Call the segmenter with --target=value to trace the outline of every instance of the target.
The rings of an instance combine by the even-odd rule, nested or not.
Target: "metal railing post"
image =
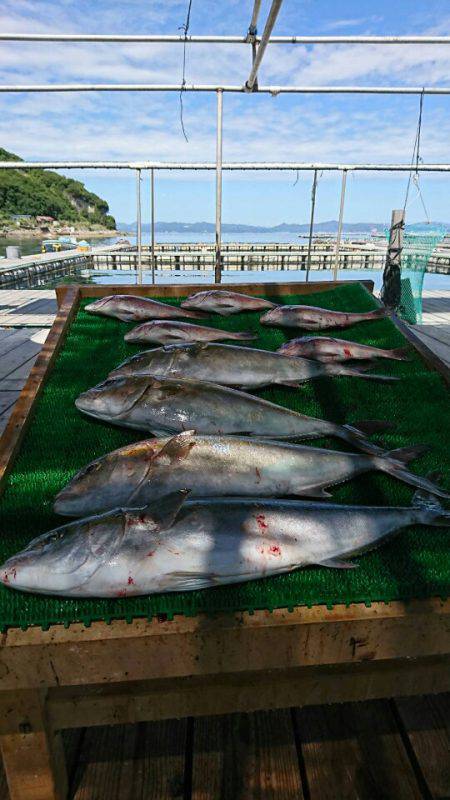
[[[306,276],[306,282],[310,281],[309,280],[309,275],[311,263],[311,254],[312,240],[314,220],[315,206],[316,193],[317,181],[317,168],[314,173],[312,189],[311,198],[311,210],[310,223],[308,245],[307,257]]]
[[[338,227],[336,242],[335,257],[334,261],[333,280],[335,281],[337,280],[339,265],[339,255],[341,239],[343,221],[343,217],[345,197],[346,184],[347,174],[347,170],[344,169],[342,173],[341,195],[340,202],[340,207]]]
[[[141,205],[141,169],[136,169],[136,196],[137,218],[137,262],[138,260],[137,269],[137,283],[142,285],[142,228]]]
[[[152,167],[151,172],[151,238],[151,262],[152,284],[156,283],[155,282],[155,203],[154,180],[154,170]]]
[[[215,283],[220,283],[222,270],[221,241],[222,209],[222,139],[223,117],[223,93],[220,88],[217,92],[217,127],[216,150],[216,213],[215,246]]]

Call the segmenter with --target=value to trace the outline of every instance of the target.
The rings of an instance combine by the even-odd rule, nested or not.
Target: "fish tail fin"
[[[258,339],[258,335],[251,331],[244,331],[240,332],[235,332],[228,337],[233,340],[250,341]]]
[[[383,306],[373,310],[367,313],[367,319],[379,319],[389,317],[391,314],[391,310]]]
[[[335,376],[350,376],[373,380],[377,380],[387,382],[396,381],[400,379],[395,376],[391,376],[368,373],[364,371],[365,367],[356,369],[337,363],[328,363],[323,365],[325,369],[325,374]]]
[[[412,501],[412,507],[418,510],[425,512],[425,522],[430,525],[438,527],[446,527],[450,526],[450,511],[447,511],[437,499],[428,491],[420,489],[414,493]],[[435,472],[427,475],[427,480],[433,481],[439,479],[439,473]]]
[[[409,361],[410,359],[409,354],[410,352],[408,347],[399,347],[401,348],[396,348],[389,351],[389,358],[394,360]]]
[[[357,422],[352,425],[346,424],[340,427],[339,432],[342,438],[350,444],[360,450],[369,454],[376,455],[381,455],[385,453],[384,449],[373,443],[368,440],[367,436],[377,433],[382,433],[386,431],[391,430],[394,426],[391,422],[379,420],[365,420]]]
[[[405,465],[414,459],[429,451],[430,447],[426,445],[415,445],[389,451],[380,456],[376,457],[376,467],[382,471],[431,495],[436,495],[446,499],[450,499],[450,495],[429,479],[417,475],[405,469]]]

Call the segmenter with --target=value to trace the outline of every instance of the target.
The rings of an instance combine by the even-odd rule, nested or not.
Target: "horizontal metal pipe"
[[[450,86],[439,87],[429,87],[339,86],[259,86],[255,94],[270,94],[274,96],[280,94],[326,94],[402,94],[415,95],[419,94],[434,95],[450,95]],[[180,84],[54,84],[32,85],[24,84],[16,85],[0,84],[0,93],[79,92],[109,91],[116,92],[134,91],[149,92],[165,91],[170,92],[180,92]],[[243,93],[249,90],[244,86],[234,85],[219,86],[206,84],[202,85],[186,84],[182,87],[184,92],[216,92],[220,90],[224,92]]]
[[[0,170],[5,169],[114,169],[173,170],[212,171],[216,169],[216,164],[212,162],[167,162],[151,161],[131,162],[109,161],[41,161],[37,162],[23,161],[0,161]],[[308,162],[223,162],[222,170],[235,171],[314,171],[378,171],[407,172],[411,171],[411,164],[351,164]],[[450,172],[450,163],[425,164],[421,163],[413,167],[414,171],[425,172]]]
[[[112,43],[116,42],[133,43],[197,43],[248,44],[248,37],[228,35],[177,35],[157,35],[95,34],[0,33],[0,41],[35,42],[61,42]],[[435,44],[450,44],[450,36],[367,36],[363,35],[319,36],[311,36],[271,36],[269,43],[274,44]],[[260,44],[262,36],[256,36],[254,40]]]

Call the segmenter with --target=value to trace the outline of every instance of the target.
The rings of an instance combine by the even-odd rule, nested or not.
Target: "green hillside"
[[[0,170],[0,216],[4,219],[17,214],[50,216],[61,221],[75,223],[86,222],[103,226],[109,229],[115,229],[115,219],[108,213],[109,209],[107,202],[85,188],[84,184],[49,170]],[[0,160],[15,161],[24,160],[0,147]]]

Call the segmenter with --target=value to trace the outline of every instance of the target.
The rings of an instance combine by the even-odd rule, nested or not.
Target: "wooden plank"
[[[0,362],[0,380],[5,377],[6,377],[31,359],[36,357],[41,350],[41,345],[30,341],[25,341],[20,345],[2,356]]]
[[[295,709],[296,728],[306,774],[310,800],[379,800],[383,798],[394,798],[398,800],[422,800],[422,795],[412,766],[405,749],[401,736],[387,702],[383,701],[373,701],[369,703],[346,704],[333,706]]]
[[[0,383],[0,416],[11,407],[16,401],[20,393],[19,391],[3,391]]]
[[[2,363],[3,357],[7,354],[21,346],[25,343],[29,342],[32,335],[38,332],[39,328],[34,327],[30,330],[25,331],[12,328],[9,329],[11,335],[0,339],[0,357]]]
[[[77,292],[73,290],[67,294],[67,301],[62,306],[57,316],[47,339],[38,357],[30,375],[0,440],[0,494],[6,476],[11,468],[16,454],[29,423],[34,406],[43,388],[46,376],[50,370],[62,345],[71,321],[76,314],[78,297]]]
[[[290,711],[268,711],[254,714],[243,714],[221,717],[212,717],[195,720],[194,725],[192,771],[192,800],[297,800],[304,798]]]
[[[45,706],[45,693],[40,690],[10,693],[0,692],[0,712],[3,726],[8,728],[0,737],[0,746],[11,800],[65,800],[67,792],[67,779],[61,735],[52,731],[48,725]]]
[[[69,291],[75,287],[79,291],[82,298],[89,297],[95,298],[115,294],[129,294],[139,296],[179,297],[199,291],[205,291],[209,289],[221,289],[235,291],[252,295],[267,294],[274,296],[290,295],[299,293],[307,295],[315,292],[326,291],[340,285],[360,283],[365,286],[369,292],[373,291],[374,284],[372,280],[359,281],[323,281],[303,283],[291,282],[281,283],[229,283],[221,285],[213,284],[159,284],[155,286],[146,285],[140,286],[134,285],[92,285],[62,284],[55,288],[59,307]]]
[[[88,629],[79,623],[66,628],[56,625],[44,631],[35,626],[26,630],[9,629],[0,643],[0,674],[4,689],[30,686],[79,685],[222,673],[226,663],[228,672],[243,672],[335,664],[355,664],[363,661],[448,656],[450,652],[450,600],[428,599],[422,601],[374,603],[369,607],[359,604],[347,606],[337,605],[331,609],[320,606],[295,608],[292,612],[282,609],[266,612],[223,614],[212,617],[201,615],[191,618],[181,615],[170,621],[136,619],[130,624],[118,619],[109,624],[94,622]]]
[[[420,769],[431,796],[437,800],[443,800],[450,797],[450,694],[442,694],[435,697],[431,696],[414,698],[404,698],[393,701],[398,713]]]
[[[389,697],[450,690],[450,659],[430,659],[378,662],[374,664],[367,662],[344,666],[308,667],[291,670],[276,670],[212,676],[194,676],[107,685],[56,687],[49,691],[48,712],[54,728],[82,727],[97,724],[122,724],[132,720],[137,722],[182,717],[285,708],[295,705],[317,704]]]
[[[186,721],[170,721],[137,726],[133,725],[95,728],[86,731],[77,766],[74,772],[70,788],[70,800],[91,800],[95,797],[110,800],[134,800],[138,797],[147,800],[182,800],[184,793]]]

